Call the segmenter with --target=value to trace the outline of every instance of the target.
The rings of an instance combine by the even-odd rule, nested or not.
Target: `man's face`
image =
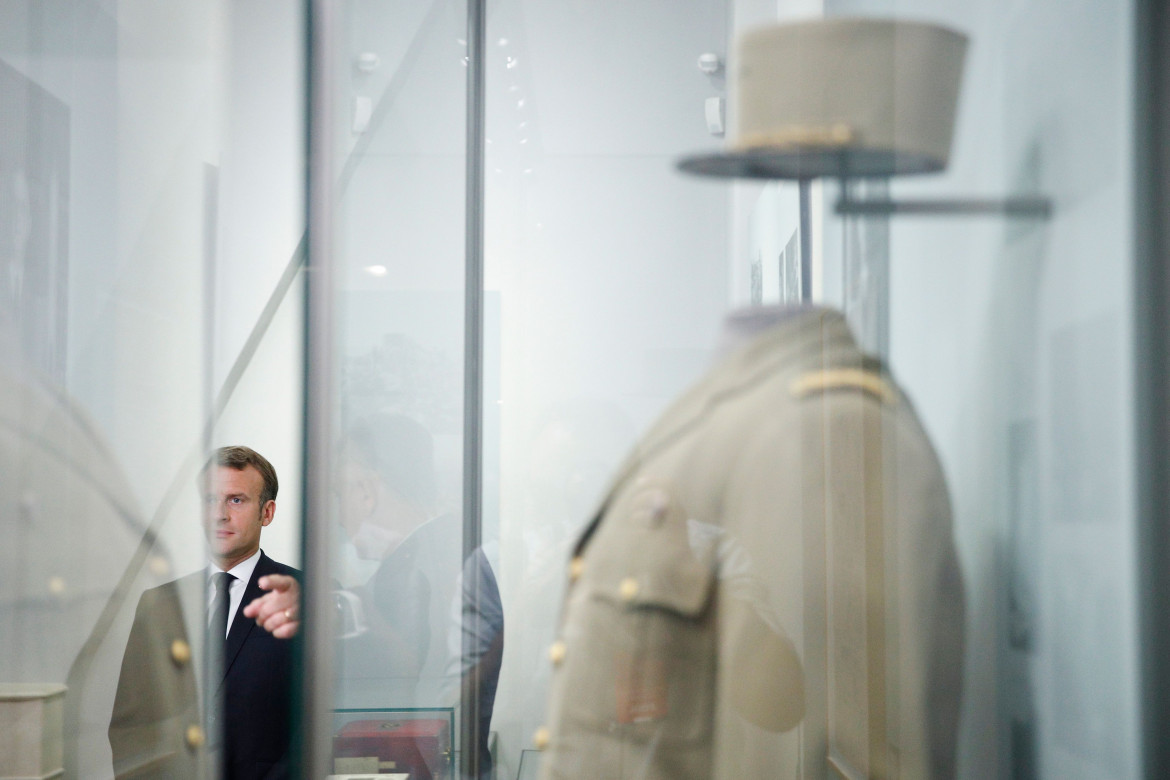
[[[239,470],[227,467],[217,467],[212,471],[206,497],[205,529],[212,556],[220,567],[226,571],[255,553],[259,547],[261,529],[271,523],[276,504],[271,499],[262,505],[259,499],[263,488],[263,477],[253,466]]]
[[[354,536],[359,526],[369,518],[376,506],[375,486],[376,480],[371,472],[349,458],[343,458],[341,466],[337,469],[334,488],[339,504],[339,520],[350,539]]]
[[[416,528],[426,519],[422,512],[407,501],[396,491],[386,486],[374,471],[350,458],[343,458],[335,481],[338,494],[341,524],[360,557],[371,560],[378,560],[390,554]]]

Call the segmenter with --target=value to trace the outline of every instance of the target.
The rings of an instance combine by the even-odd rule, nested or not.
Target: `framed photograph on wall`
[[[13,332],[26,361],[52,379],[63,384],[65,377],[68,310],[68,275],[70,114],[66,105],[10,65],[0,59],[0,319],[0,326]]]

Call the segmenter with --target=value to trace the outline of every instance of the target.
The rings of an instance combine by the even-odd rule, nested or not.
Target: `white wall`
[[[162,13],[154,3],[125,0],[102,9],[93,4],[6,4],[2,56],[68,106],[70,113],[69,315],[66,389],[93,415],[131,479],[137,501],[147,516],[158,506],[185,457],[200,443],[205,387],[219,388],[300,238],[303,207],[301,21],[285,4],[255,0],[226,7],[204,3],[175,6]],[[285,365],[271,368],[282,392],[269,394],[284,410],[279,426],[292,425],[299,391],[299,335],[296,324],[271,338],[287,343]],[[219,247],[206,246],[205,166],[219,169]],[[212,248],[218,255],[214,311],[205,311],[205,252]],[[204,326],[210,316],[215,324],[213,376],[204,376]]]
[[[206,378],[215,394],[223,393],[228,379],[294,255],[304,232],[305,110],[304,22],[301,7],[277,0],[243,0],[227,7],[219,89],[224,112],[216,133],[220,143],[217,223],[218,233],[212,294],[210,376]],[[263,531],[262,546],[273,558],[295,566],[301,561],[301,460],[303,360],[303,275],[298,275],[284,296],[212,436],[212,445],[241,444],[253,447],[272,462],[281,480],[275,522]]]

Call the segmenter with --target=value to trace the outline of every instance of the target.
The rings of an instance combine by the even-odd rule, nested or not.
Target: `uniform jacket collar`
[[[842,315],[837,311],[822,307],[809,307],[780,322],[733,352],[717,364],[668,409],[643,438],[637,448],[624,463],[575,547],[578,555],[593,532],[615,493],[647,459],[679,437],[700,424],[719,405],[733,399],[762,380],[781,372],[789,372],[794,376],[805,371],[824,368],[861,367],[882,371],[880,361],[859,351]]]

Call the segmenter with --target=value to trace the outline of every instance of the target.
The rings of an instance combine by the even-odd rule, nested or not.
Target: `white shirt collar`
[[[233,567],[227,572],[236,578],[230,584],[228,592],[229,596],[229,602],[227,626],[227,633],[230,633],[230,628],[239,609],[247,586],[250,582],[262,551],[258,549],[253,555]],[[209,562],[207,569],[207,604],[211,605],[215,596],[214,575],[222,571],[214,562]]]
[[[236,577],[236,582],[239,582],[246,586],[250,582],[252,575],[262,553],[262,549],[258,549],[253,555],[237,564],[226,572]],[[217,573],[223,570],[213,562],[209,562],[207,569],[207,576],[209,580]]]

